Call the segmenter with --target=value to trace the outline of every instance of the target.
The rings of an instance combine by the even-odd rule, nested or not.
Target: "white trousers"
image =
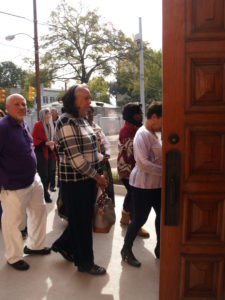
[[[23,250],[24,244],[20,230],[25,218],[27,214],[27,228],[28,230],[27,247],[33,250],[38,250],[43,249],[45,245],[47,212],[44,198],[43,187],[39,175],[36,173],[34,181],[29,187],[22,189],[11,191],[13,190],[6,190],[2,189],[0,195],[3,213],[2,214],[2,230],[6,253],[6,259],[11,264],[23,259]]]

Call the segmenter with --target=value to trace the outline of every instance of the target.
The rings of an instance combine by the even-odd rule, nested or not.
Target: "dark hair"
[[[94,114],[94,107],[93,106],[89,106],[89,108]]]
[[[0,109],[0,117],[4,117],[5,115],[4,111]]]
[[[62,112],[66,112],[73,115],[76,119],[79,115],[78,111],[74,104],[75,98],[75,91],[78,86],[79,85],[74,85],[68,89],[65,93],[62,98],[63,106],[62,110],[64,111]]]
[[[157,117],[158,118],[162,117],[162,104],[161,102],[157,102],[155,101],[153,102],[148,106],[146,115],[147,119],[151,119],[151,118],[154,113]]]
[[[141,105],[140,103],[126,103],[128,104],[124,105],[122,112],[123,118],[124,120],[129,122],[133,121],[133,117],[134,115],[139,113],[142,112]]]

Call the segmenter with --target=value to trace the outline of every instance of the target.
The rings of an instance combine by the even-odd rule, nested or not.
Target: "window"
[[[43,96],[43,103],[48,103],[48,97],[47,96]]]

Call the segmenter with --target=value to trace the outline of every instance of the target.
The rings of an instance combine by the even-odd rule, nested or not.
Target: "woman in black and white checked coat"
[[[52,244],[52,250],[60,253],[66,260],[73,261],[79,272],[86,272],[93,275],[100,275],[105,274],[106,270],[94,263],[93,245],[92,236],[93,209],[96,197],[97,185],[104,189],[107,183],[104,177],[97,172],[98,168],[98,155],[96,137],[91,127],[85,118],[91,103],[91,95],[86,85],[77,85],[71,87],[65,94],[62,99],[63,103],[63,113],[58,120],[56,126],[56,144],[59,157],[59,172],[62,197],[66,207],[66,211],[68,218],[68,226],[59,238]]]

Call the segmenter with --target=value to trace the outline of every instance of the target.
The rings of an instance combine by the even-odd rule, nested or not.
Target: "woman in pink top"
[[[134,214],[127,230],[123,247],[121,251],[122,259],[132,266],[140,267],[141,263],[136,259],[132,251],[133,243],[140,228],[144,225],[148,218],[148,217],[152,207],[156,214],[155,226],[157,238],[157,243],[155,249],[155,254],[158,259],[160,256],[160,224],[161,202],[161,182],[162,160],[162,152],[161,144],[155,132],[161,131],[162,121],[162,105],[158,103],[154,103],[147,109],[147,118],[144,125],[140,127],[135,136],[133,144],[134,148],[134,156],[136,163],[130,175],[129,183],[131,187],[131,196],[134,207]]]

